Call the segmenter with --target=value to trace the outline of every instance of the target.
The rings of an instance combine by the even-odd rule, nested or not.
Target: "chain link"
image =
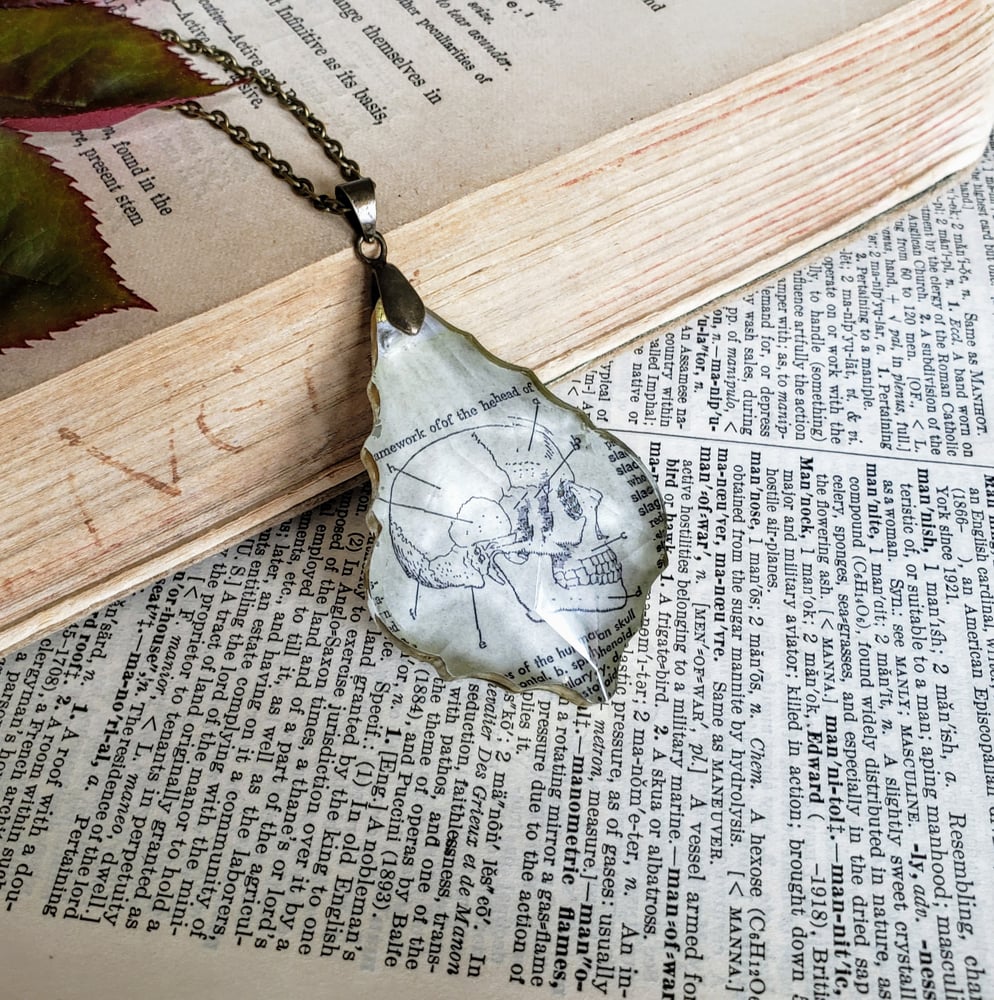
[[[182,48],[192,55],[202,55],[212,60],[237,78],[251,80],[267,95],[273,97],[303,125],[307,133],[322,149],[326,157],[334,163],[345,182],[362,177],[358,162],[344,155],[342,144],[327,133],[325,124],[291,91],[284,89],[275,78],[239,63],[229,52],[195,39],[185,39],[165,28],[160,33],[165,40]],[[295,194],[306,199],[319,211],[343,215],[347,208],[334,197],[325,193],[318,193],[309,179],[294,172],[292,165],[284,159],[277,158],[266,143],[252,138],[245,126],[232,124],[227,115],[219,110],[208,111],[197,100],[188,100],[170,106],[169,110],[175,110],[189,118],[202,120],[227,135],[231,141],[245,149],[258,161],[267,166],[276,177],[286,183]]]

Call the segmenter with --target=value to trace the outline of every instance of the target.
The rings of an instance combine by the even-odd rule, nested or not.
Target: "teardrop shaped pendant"
[[[596,428],[583,413],[557,399],[531,371],[498,360],[470,336],[428,311],[403,274],[386,261],[386,244],[376,229],[372,181],[362,178],[337,188],[357,235],[356,252],[373,271],[379,296],[372,317],[372,377],[368,388],[375,422],[361,454],[374,490],[368,521],[374,540],[366,570],[369,605],[375,620],[408,652],[434,665],[444,678],[479,677],[518,691],[546,688],[580,704],[602,703],[615,693],[623,651],[640,627],[650,587],[665,567],[666,520],[659,491],[638,457],[617,438]]]
[[[428,311],[417,334],[405,334],[390,322],[382,300],[374,307],[372,401],[375,425],[362,454],[375,490],[369,521],[376,538],[366,571],[371,613],[403,648],[434,665],[445,678],[482,677],[514,690],[548,688],[582,704],[605,702],[615,691],[623,651],[641,624],[650,586],[665,566],[665,520],[660,495],[638,458],[616,438],[595,428],[583,414],[555,398],[530,371],[500,362],[474,340]]]

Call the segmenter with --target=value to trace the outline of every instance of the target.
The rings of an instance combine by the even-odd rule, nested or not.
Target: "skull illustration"
[[[390,537],[403,571],[422,586],[439,589],[457,587],[506,587],[532,620],[540,621],[559,611],[610,611],[623,607],[628,598],[620,563],[598,521],[602,493],[577,481],[568,459],[581,444],[573,438],[565,455],[544,426],[521,418],[507,417],[504,422],[455,432],[422,448],[397,473],[390,496]],[[448,484],[443,490],[434,480]]]

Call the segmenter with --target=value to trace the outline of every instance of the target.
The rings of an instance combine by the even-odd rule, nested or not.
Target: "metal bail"
[[[345,215],[357,234],[355,249],[361,261],[372,268],[380,300],[389,323],[402,332],[412,335],[419,333],[425,319],[425,308],[418,294],[403,274],[386,260],[386,242],[376,228],[375,186],[371,179],[363,177],[336,186],[336,197],[345,205]]]
[[[345,216],[360,238],[366,241],[373,241],[377,235],[376,221],[375,184],[370,178],[362,177],[336,186],[336,198],[343,203],[346,209]]]
[[[392,264],[384,263],[374,267],[373,272],[381,302],[388,321],[394,328],[410,335],[416,335],[421,329],[425,321],[426,309],[420,297],[403,273]]]

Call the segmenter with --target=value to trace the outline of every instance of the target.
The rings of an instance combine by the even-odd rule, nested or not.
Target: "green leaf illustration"
[[[82,193],[73,186],[67,176],[52,167],[52,159],[30,145],[23,136],[0,125],[0,177],[4,178],[0,205],[0,353],[14,346],[28,346],[28,341],[47,338],[52,331],[65,329],[93,316],[126,307],[148,305],[123,285],[105,252],[105,246]]]
[[[207,96],[225,88],[194,71],[177,53],[173,52],[159,34],[100,7],[79,3],[7,8],[0,5],[0,118],[15,126],[30,130],[83,129],[113,124],[141,110],[191,97]]]
[[[213,83],[192,69],[158,34],[93,3],[0,0],[0,301],[0,351],[23,346],[107,312],[134,306],[152,308],[123,285],[109,257],[87,200],[50,157],[33,147],[19,131],[81,130],[111,126],[147,108],[214,94],[228,85]]]

